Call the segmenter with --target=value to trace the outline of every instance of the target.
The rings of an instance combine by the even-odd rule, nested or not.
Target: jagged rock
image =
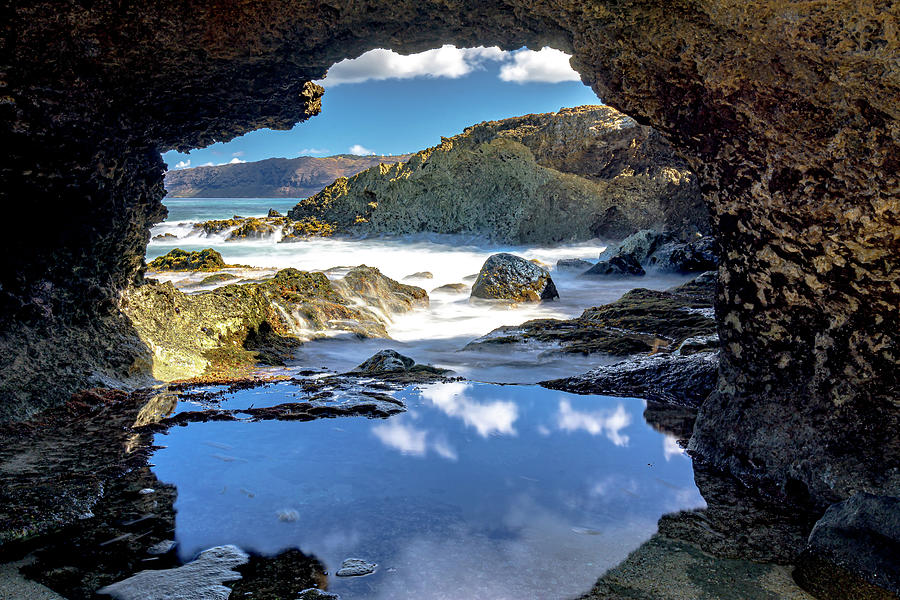
[[[334,574],[339,577],[355,577],[367,575],[375,572],[377,564],[373,563],[357,558],[347,558],[342,563],[341,568]]]
[[[696,178],[656,134],[607,106],[583,106],[547,113],[478,124],[436,146],[419,152],[403,163],[376,166],[351,178],[341,178],[317,194],[300,201],[290,213],[292,218],[314,217],[335,225],[339,230],[378,233],[407,233],[423,231],[479,234],[498,241],[517,243],[549,243],[623,235],[644,227],[669,228],[684,232],[708,231],[708,214],[701,204]]]
[[[718,266],[718,259],[715,244],[715,239],[711,236],[703,236],[689,242],[670,242],[662,246],[646,259],[646,266],[663,271],[679,272],[684,273],[713,270]]]
[[[633,255],[616,255],[606,260],[602,260],[583,273],[584,276],[642,276],[647,274]]]
[[[149,263],[148,269],[158,271],[213,271],[232,266],[225,263],[220,253],[211,248],[189,252],[176,248],[166,254],[155,259]]]
[[[705,351],[686,355],[661,353],[653,355],[636,355],[622,362],[598,367],[582,375],[561,379],[539,382],[543,387],[581,394],[598,394],[644,398],[651,401],[675,404],[697,408],[715,388],[718,372],[718,351]]]
[[[599,261],[605,261],[615,256],[628,256],[632,258],[639,264],[643,263],[659,248],[671,239],[671,235],[651,229],[643,229],[630,235],[618,244],[609,246],[599,255]]]
[[[561,259],[557,261],[556,266],[557,270],[562,271],[566,270],[582,272],[592,267],[594,263],[581,259],[573,258],[571,259]]]
[[[866,600],[886,600],[900,596],[900,498],[874,495],[862,492],[829,507],[810,533],[807,547],[800,556],[795,576],[800,585],[822,600],[840,600],[847,598]]]
[[[217,273],[206,277],[200,281],[200,285],[212,285],[226,282],[237,278],[236,276],[229,273]]]
[[[296,600],[340,600],[341,596],[335,593],[327,592],[317,588],[310,588],[300,592]]]
[[[274,209],[269,209],[268,214],[267,212],[267,217],[272,218],[283,218],[284,216],[278,211]]]
[[[507,300],[521,302],[534,302],[550,300],[560,297],[548,272],[535,264],[520,257],[506,253],[499,253],[489,257],[484,264],[472,288],[471,297],[475,298]]]
[[[377,353],[356,367],[353,372],[364,373],[379,373],[407,371],[415,364],[414,360],[390,349],[386,349]]]
[[[431,293],[455,293],[459,294],[468,292],[470,290],[470,286],[466,284],[462,283],[450,283],[438,287],[432,290]]]
[[[299,344],[315,337],[319,331],[345,330],[367,337],[388,337],[385,327],[392,313],[403,312],[427,303],[427,294],[420,288],[401,284],[382,275],[377,269],[362,266],[353,269],[341,280],[331,281],[322,273],[311,273],[290,269],[280,270],[273,278],[256,283],[234,284],[191,295],[178,291],[171,283],[145,285],[130,291],[122,297],[122,307],[140,338],[152,351],[152,372],[157,379],[168,380],[208,374],[239,373],[257,363],[281,364]]]
[[[142,571],[126,579],[100,589],[97,594],[111,596],[117,600],[227,600],[232,590],[222,584],[241,579],[241,574],[233,569],[248,562],[249,556],[234,545],[216,547],[203,551],[194,561],[173,569],[154,570]]]
[[[255,218],[246,218],[238,226],[231,231],[225,241],[232,241],[244,239],[261,239],[273,236],[276,230],[276,225],[283,225],[284,218],[267,219]]]
[[[160,240],[177,239],[177,236],[170,232],[165,232],[167,233],[157,235],[152,237],[152,239],[156,240]]]

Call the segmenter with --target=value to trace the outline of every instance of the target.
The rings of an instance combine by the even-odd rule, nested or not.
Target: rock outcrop
[[[232,266],[225,263],[220,253],[210,247],[200,251],[186,251],[176,248],[166,254],[155,259],[148,264],[148,269],[152,271],[215,271]]]
[[[645,268],[658,271],[683,273],[711,271],[716,269],[719,262],[714,236],[691,236],[686,240],[678,240],[674,234],[647,229],[637,232],[627,237],[620,243],[609,246],[601,254],[597,263],[584,272],[584,276],[641,276],[646,274]]]
[[[290,214],[294,219],[313,218],[335,225],[339,230],[372,233],[407,233],[425,231],[444,233],[475,233],[498,241],[520,243],[551,243],[596,238],[620,238],[640,228],[653,227],[688,233],[709,230],[709,215],[701,200],[695,176],[657,133],[606,106],[583,106],[546,114],[531,115],[478,124],[451,138],[443,138],[441,144],[414,154],[407,162],[379,165],[350,178],[341,178],[312,197],[300,201]]]
[[[273,158],[259,161],[213,166],[205,166],[169,171],[165,175],[165,187],[169,197],[231,198],[236,197],[263,198],[285,197],[290,198],[303,198],[317,193],[340,177],[349,177],[374,166],[407,160],[410,155],[382,156],[337,155],[328,157]]]
[[[117,306],[120,293],[141,280],[149,227],[164,218],[162,151],[206,146],[262,127],[288,129],[320,112],[323,89],[315,84],[335,62],[381,46],[408,53],[450,44],[507,48],[552,46],[573,54],[572,64],[603,101],[663,134],[697,173],[722,252],[716,314],[722,342],[718,388],[701,409],[690,449],[697,455],[772,493],[807,498],[821,509],[858,491],[883,492],[900,488],[900,371],[897,367],[900,344],[900,207],[899,19],[894,4],[875,0],[819,0],[795,6],[776,0],[747,3],[718,0],[607,2],[493,0],[422,4],[418,1],[231,4],[163,1],[123,7],[109,3],[15,3],[5,20],[0,131],[7,152],[0,170],[0,201],[8,223],[29,222],[35,206],[50,215],[39,236],[24,227],[0,239],[0,401],[5,419],[61,400],[99,375],[121,382],[146,371],[146,351]]]
[[[484,263],[472,287],[471,298],[517,302],[536,302],[554,300],[560,296],[548,271],[534,263],[523,258],[507,253],[499,253],[491,256]]]
[[[170,283],[145,285],[131,289],[123,296],[122,307],[140,338],[152,352],[152,376],[165,381],[207,375],[233,375],[245,372],[258,363],[281,364],[297,346],[327,330],[343,330],[367,337],[388,337],[385,327],[391,314],[427,304],[427,295],[423,289],[401,284],[384,276],[377,269],[361,266],[351,270],[342,280],[332,282],[324,274],[285,269],[264,282],[227,285],[208,292],[189,295],[178,290]]]

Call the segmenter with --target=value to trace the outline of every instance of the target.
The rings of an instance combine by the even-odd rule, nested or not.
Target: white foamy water
[[[600,240],[554,247],[498,245],[471,237],[431,234],[370,238],[314,238],[294,243],[277,243],[277,239],[225,241],[228,232],[210,236],[194,231],[190,220],[160,223],[151,234],[173,233],[178,239],[152,240],[147,252],[148,261],[176,247],[189,250],[212,247],[221,253],[226,262],[267,269],[260,272],[234,272],[242,278],[268,276],[278,269],[292,267],[302,270],[322,270],[366,264],[399,281],[424,288],[430,295],[430,307],[395,316],[388,330],[391,340],[360,340],[352,335],[341,335],[306,343],[297,353],[298,364],[342,371],[351,369],[380,349],[392,348],[421,362],[448,368],[468,378],[481,381],[529,383],[578,373],[604,362],[604,357],[557,354],[549,345],[462,351],[466,344],[500,326],[518,325],[532,319],[552,318],[565,319],[579,315],[586,308],[612,302],[633,287],[664,289],[689,281],[689,275],[657,274],[624,279],[578,278],[578,272],[558,271],[555,266],[558,259],[578,258],[594,262],[607,244]],[[534,304],[469,303],[469,289],[462,293],[432,291],[445,284],[462,283],[470,286],[485,260],[496,252],[507,252],[546,263],[561,296],[557,301]],[[192,208],[205,218],[226,218],[230,216],[227,199],[208,199],[205,204],[191,198]],[[274,201],[258,198],[259,210],[242,212],[243,216],[263,216]],[[190,218],[190,211],[170,209],[170,213]],[[343,270],[328,271],[328,277],[342,277]],[[216,202],[223,204],[218,214],[208,206]],[[409,276],[424,272],[432,273],[431,278]],[[169,279],[184,279],[180,274]]]

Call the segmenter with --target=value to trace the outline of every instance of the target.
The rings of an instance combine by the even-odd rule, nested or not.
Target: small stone
[[[417,279],[433,279],[433,273],[426,271],[421,272],[417,272],[404,277],[404,280]]]
[[[464,293],[469,290],[469,286],[463,283],[452,283],[440,286],[432,290],[431,293]]]
[[[578,258],[573,258],[569,259],[562,259],[557,261],[556,268],[559,271],[578,271],[582,272],[592,267],[594,263]]]
[[[165,540],[157,543],[153,545],[148,548],[147,553],[151,555],[160,555],[165,554],[172,550],[177,544],[174,540]]]
[[[285,522],[295,522],[299,520],[299,514],[297,510],[291,509],[284,509],[277,511],[278,521]]]
[[[310,588],[302,591],[297,595],[297,600],[340,600],[340,596],[338,594],[324,591],[317,588]]]
[[[371,374],[378,373],[400,372],[407,371],[415,365],[414,360],[390,349],[386,349],[377,353],[356,367],[352,372],[355,373],[367,373]]]
[[[375,572],[377,565],[376,563],[372,563],[362,559],[356,558],[346,558],[343,562],[340,569],[334,574],[339,577],[353,577],[364,576]]]

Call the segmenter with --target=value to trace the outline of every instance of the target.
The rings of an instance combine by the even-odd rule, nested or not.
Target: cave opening
[[[714,390],[693,418],[660,413],[689,433],[689,450],[706,465],[736,475],[744,486],[731,489],[697,470],[697,482],[739,497],[747,487],[764,493],[765,498],[791,502],[816,518],[829,509],[815,540],[807,527],[762,541],[741,538],[740,554],[761,557],[764,546],[784,548],[781,564],[800,560],[805,588],[821,590],[835,559],[821,544],[849,513],[873,515],[866,528],[884,526],[900,485],[898,426],[900,299],[896,284],[900,223],[897,201],[896,14],[882,3],[817,2],[795,12],[770,1],[741,6],[712,2],[627,4],[474,3],[455,13],[429,6],[325,3],[231,7],[194,3],[174,10],[166,2],[125,12],[101,4],[44,11],[37,4],[15,6],[1,112],[10,155],[2,168],[4,200],[12,222],[28,222],[38,204],[47,216],[39,236],[16,226],[4,239],[1,266],[0,400],[4,419],[25,418],[65,402],[76,389],[148,384],[155,364],[175,365],[169,375],[204,366],[190,354],[167,352],[168,343],[147,344],[123,313],[134,294],[147,293],[142,266],[151,225],[162,220],[163,166],[158,150],[199,148],[261,127],[288,128],[319,112],[321,89],[314,84],[332,64],[380,45],[412,53],[448,43],[560,48],[572,54],[574,67],[601,97],[643,125],[651,125],[685,157],[715,222],[721,260],[715,299],[720,355]],[[264,304],[250,344],[197,319],[204,336],[234,342],[228,352],[212,353],[222,362],[239,362],[247,351],[276,359],[290,331],[277,331]],[[91,392],[66,405],[70,418],[100,415],[122,397]],[[589,424],[615,446],[608,421],[571,403],[560,422]],[[278,281],[278,296],[326,288],[323,278],[286,273]],[[841,568],[861,575],[864,585],[885,585],[864,561],[844,561]],[[148,298],[191,318],[192,308],[167,291]],[[371,273],[356,272],[345,285],[353,294],[370,294]],[[421,448],[415,431],[398,429],[387,434]],[[443,458],[453,454],[441,443],[425,443],[425,452]],[[660,529],[673,537],[683,524],[663,520]],[[354,320],[344,303],[328,319]],[[579,525],[579,535],[591,535],[592,527]]]

